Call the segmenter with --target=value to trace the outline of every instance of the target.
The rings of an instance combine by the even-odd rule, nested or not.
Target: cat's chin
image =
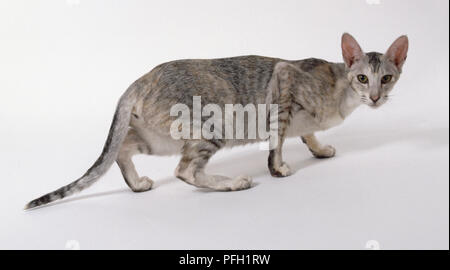
[[[377,109],[381,107],[383,105],[381,103],[375,104],[371,103],[373,104],[367,104],[370,108],[375,109]]]

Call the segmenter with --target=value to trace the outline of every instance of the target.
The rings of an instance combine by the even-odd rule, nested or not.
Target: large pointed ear
[[[347,66],[347,67],[351,67],[356,61],[362,58],[364,54],[361,48],[357,42],[354,38],[354,37],[347,33],[344,33],[342,36],[341,45],[343,58]]]
[[[403,35],[396,39],[392,45],[389,48],[385,54],[386,58],[394,63],[398,69],[400,71],[407,57],[407,55],[409,43],[408,39],[406,35]]]

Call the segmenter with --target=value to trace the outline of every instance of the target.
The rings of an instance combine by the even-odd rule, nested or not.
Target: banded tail
[[[40,197],[30,202],[25,206],[25,210],[41,206],[66,197],[83,190],[95,183],[112,165],[116,159],[121,145],[127,134],[132,110],[139,97],[139,87],[136,83],[131,86],[128,89],[119,100],[106,142],[100,156],[92,166],[87,171],[82,177],[73,182],[54,191]]]

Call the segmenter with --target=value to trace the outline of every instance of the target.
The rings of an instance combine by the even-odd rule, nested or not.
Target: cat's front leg
[[[268,167],[270,172],[272,176],[277,177],[284,177],[288,176],[292,174],[290,167],[284,162],[279,160],[281,160],[280,156],[276,154],[276,150],[270,150],[270,152],[268,160]]]
[[[287,164],[283,161],[282,154],[282,149],[285,138],[287,128],[289,121],[289,113],[284,113],[283,110],[279,113],[278,126],[278,133],[276,139],[272,138],[271,140],[277,142],[274,148],[270,150],[268,161],[268,167],[270,172],[272,176],[277,177],[285,177],[291,175],[291,170]]]
[[[326,145],[324,146],[320,144],[314,134],[311,134],[307,135],[301,136],[302,141],[306,144],[313,156],[320,159],[325,158],[329,158],[335,156],[336,151],[334,147],[330,145]]]
[[[287,164],[283,161],[282,154],[282,149],[286,134],[290,123],[292,111],[292,106],[293,102],[292,95],[297,89],[296,81],[292,79],[299,72],[289,64],[284,62],[276,64],[273,75],[269,83],[268,90],[268,94],[271,98],[271,102],[278,105],[278,110],[275,117],[270,111],[269,116],[270,121],[277,121],[278,125],[276,136],[276,138],[271,137],[269,142],[276,142],[276,145],[272,145],[268,159],[268,167],[272,176],[277,177],[285,177],[292,174],[291,170]]]

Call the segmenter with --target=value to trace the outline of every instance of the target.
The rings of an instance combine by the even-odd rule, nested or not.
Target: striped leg
[[[283,161],[282,154],[282,148],[284,141],[284,131],[281,130],[283,128],[280,128],[280,130],[278,137],[278,142],[276,148],[270,151],[268,159],[268,167],[270,172],[272,176],[277,177],[284,177],[288,176],[292,174],[290,167]]]
[[[272,98],[272,102],[278,104],[278,123],[277,144],[273,150],[270,150],[268,161],[268,167],[272,176],[277,177],[285,177],[291,175],[291,170],[287,164],[283,161],[282,154],[282,149],[286,134],[287,129],[289,126],[293,108],[293,101],[292,92],[295,91],[295,86],[290,79],[292,71],[283,65],[280,67],[276,67],[274,76],[271,81],[272,85],[271,92]],[[270,118],[272,122],[272,117],[270,117]]]
[[[336,152],[335,148],[329,145],[322,146],[318,141],[314,134],[310,134],[301,137],[302,141],[306,144],[313,155],[317,158],[329,158],[334,156]]]
[[[211,156],[224,146],[224,140],[192,140],[186,142],[182,150],[182,157],[178,166],[176,169],[175,174],[178,178],[189,184],[202,188],[208,188],[219,191],[235,191],[250,188],[251,184],[251,177],[247,176],[242,176],[235,178],[230,178],[218,175],[209,175],[204,173],[204,168]]]
[[[277,144],[275,149],[270,150],[268,161],[268,167],[270,172],[272,176],[277,177],[285,177],[291,175],[291,170],[287,164],[283,161],[282,154],[282,149],[285,137],[286,130],[289,124],[289,107],[288,103],[284,103],[286,104],[280,106],[280,111],[278,115],[278,129]]]

